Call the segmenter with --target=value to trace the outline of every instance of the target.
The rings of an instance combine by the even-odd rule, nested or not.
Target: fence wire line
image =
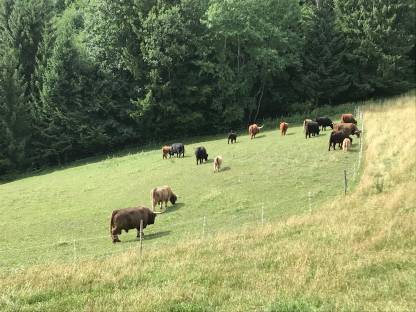
[[[103,235],[79,239],[67,238],[52,244],[44,244],[27,247],[15,248],[9,248],[1,249],[0,253],[13,252],[18,252],[18,254],[24,254],[28,253],[32,250],[50,248],[58,248],[64,246],[70,248],[74,248],[74,244],[79,246],[81,242],[112,238],[110,234],[108,235]],[[358,165],[354,167],[354,172],[353,181],[355,181],[356,171],[360,171],[361,160],[363,148],[364,130],[364,114],[359,106],[354,112],[361,118],[361,129],[360,150],[358,160]],[[202,237],[206,236],[205,233],[206,232],[205,228],[209,222],[209,218],[204,222],[204,215],[191,220],[174,224],[168,223],[169,229],[181,227],[191,224],[196,224],[201,223],[201,227],[204,227],[203,233]],[[136,247],[129,247],[129,248],[108,252],[90,256],[90,255],[83,256],[78,254],[77,256],[82,258],[84,257],[88,258],[99,257],[112,254],[124,252],[138,248]],[[253,224],[262,224],[265,222],[264,215],[264,211],[262,211],[262,219],[258,220],[254,218],[255,221],[246,222],[238,225],[241,226],[245,226]],[[260,203],[256,206],[262,207],[265,203]],[[231,215],[234,217],[238,217],[242,214],[237,215]],[[249,211],[256,211],[255,209],[251,209]],[[307,194],[309,198],[311,195]]]

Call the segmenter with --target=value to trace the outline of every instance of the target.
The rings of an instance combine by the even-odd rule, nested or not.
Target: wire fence
[[[139,238],[139,244],[130,244],[134,242],[130,240],[128,245],[120,244],[113,245],[111,241],[111,236],[109,232],[108,235],[103,235],[91,236],[83,238],[67,237],[59,239],[56,243],[25,246],[19,248],[13,247],[0,249],[0,270],[17,270],[26,266],[49,263],[76,263],[81,260],[94,259],[98,259],[112,255],[128,252],[138,252],[141,254],[146,245],[163,246],[165,243],[148,242],[148,237],[153,235],[157,237],[158,233],[152,233]],[[237,230],[246,227],[253,227],[264,226],[275,218],[270,215],[263,202],[259,202],[256,206],[244,211],[239,211],[238,214],[226,214],[227,220],[222,223],[218,223],[218,218],[210,218],[209,216],[203,215],[182,222],[172,223],[167,221],[161,224],[171,232],[181,233],[180,237],[185,238],[198,238],[202,239],[207,238],[222,232],[229,233],[233,231],[227,225],[234,223],[238,224]],[[347,184],[348,180],[355,182],[360,170],[362,159],[364,140],[364,115],[360,107],[356,107],[354,112],[361,122],[361,137],[359,141],[359,153],[357,158],[354,162],[351,167],[344,170],[344,192],[347,193]],[[310,191],[305,195],[305,212],[313,213],[313,207],[320,203],[316,193]],[[90,244],[96,241],[102,241],[99,249],[95,248],[95,244]],[[200,225],[200,231],[195,231],[195,224]],[[186,229],[194,229],[190,233],[186,232]],[[290,205],[290,203],[277,203],[283,205]],[[250,221],[241,222],[241,219]],[[165,244],[171,244],[171,241]]]

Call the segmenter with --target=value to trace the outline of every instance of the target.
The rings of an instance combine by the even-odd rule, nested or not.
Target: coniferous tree
[[[302,82],[303,91],[307,99],[313,102],[315,106],[322,104],[327,104],[331,105],[338,96],[348,89],[350,82],[349,76],[346,72],[344,65],[346,54],[345,38],[342,34],[336,27],[335,20],[335,16],[332,5],[332,1],[327,0],[313,9],[314,13],[310,25],[310,29],[307,30],[305,46],[304,46]]]
[[[409,52],[415,45],[414,24],[414,2],[410,0],[371,0],[367,1],[353,0],[334,0],[338,24],[346,37],[348,55],[345,63],[345,67],[351,77],[351,86],[348,92],[353,98],[363,98],[368,96],[402,92],[410,87],[409,83],[412,79],[412,61],[409,56]]]

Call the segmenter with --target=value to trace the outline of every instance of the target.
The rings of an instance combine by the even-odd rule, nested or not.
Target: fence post
[[[140,231],[139,235],[140,243],[140,259],[142,255],[142,250],[143,234],[143,219],[141,219],[140,222]]]
[[[346,195],[347,191],[347,172],[344,168],[344,195]]]

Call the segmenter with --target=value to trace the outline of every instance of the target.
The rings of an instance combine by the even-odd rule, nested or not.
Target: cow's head
[[[170,196],[170,201],[172,204],[173,206],[177,200],[177,196],[176,195],[172,193],[171,198]]]
[[[146,223],[150,224],[154,224],[156,216],[156,213],[150,211],[149,214],[148,218],[148,222]]]
[[[206,154],[204,158],[206,162],[208,159],[208,154]]]

